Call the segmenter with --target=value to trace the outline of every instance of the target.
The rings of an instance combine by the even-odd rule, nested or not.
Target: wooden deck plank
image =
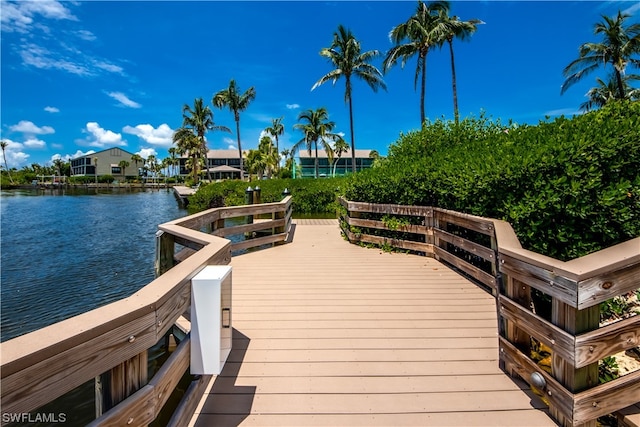
[[[240,349],[246,349],[250,347],[252,351],[258,350],[281,349],[279,350],[314,349],[328,350],[333,349],[432,349],[495,348],[495,338],[469,338],[461,339],[448,338],[345,338],[339,339],[333,338],[315,339],[311,340],[287,338],[277,339],[238,339],[233,341],[233,348]]]
[[[380,339],[395,338],[426,338],[449,337],[467,338],[472,337],[494,337],[497,343],[497,331],[492,327],[490,328],[450,328],[428,329],[352,329],[354,328],[336,330],[320,329],[281,329],[277,330],[265,329],[252,329],[244,328],[242,332],[248,336],[258,338],[267,339],[294,338],[312,340],[324,338],[376,338]]]
[[[525,387],[514,382],[499,370],[495,302],[492,296],[433,259],[403,254],[392,254],[351,245],[340,238],[336,220],[296,222],[293,243],[232,258],[234,347],[224,369],[199,407],[196,425],[315,425],[319,426],[378,425],[555,425],[541,408],[545,406]]]
[[[543,412],[533,409],[527,410],[455,413],[447,412],[398,414],[315,414],[293,415],[286,414],[236,415],[222,415],[202,414],[196,426],[232,426],[236,425],[251,426],[293,427],[306,426],[326,427],[331,426],[373,427],[406,426],[459,426],[480,427],[501,426],[526,427],[554,425],[549,423],[549,419]]]
[[[266,394],[281,394],[290,393],[313,394],[326,394],[340,390],[344,393],[419,393],[489,391],[504,391],[513,390],[513,381],[501,373],[481,375],[425,376],[397,377],[342,377],[338,376],[316,377],[238,377],[221,377],[216,380],[212,393],[242,393],[242,386],[253,386]]]

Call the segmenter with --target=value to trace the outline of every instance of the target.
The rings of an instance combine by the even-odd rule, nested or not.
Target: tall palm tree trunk
[[[10,170],[9,170],[6,158],[6,155],[4,146],[3,145],[2,149],[5,168],[7,171],[8,176],[11,183],[11,184],[15,184],[14,183],[11,176]]]
[[[236,126],[238,147],[240,163],[240,179],[244,181],[244,164],[243,160],[241,143],[240,134],[239,118],[240,117],[236,116]]]
[[[424,126],[426,118],[425,109],[425,104],[426,82],[426,54],[422,55],[422,53],[420,57],[421,79],[421,93],[420,108],[421,128]]]
[[[614,67],[616,79],[616,82],[618,90],[618,99],[624,99],[625,97],[625,92],[621,74],[619,70],[618,69]]]
[[[356,164],[355,147],[354,132],[353,119],[352,104],[352,100],[351,93],[349,93],[349,109],[350,123],[351,145],[352,168],[352,172],[355,173],[356,171]]]
[[[212,182],[212,178],[210,173],[208,161],[208,155],[205,142],[204,140],[204,136],[202,136],[201,139],[201,143],[203,152],[204,160],[204,167],[206,168],[207,174],[207,178],[209,182]]]
[[[316,179],[319,178],[319,168],[318,149],[318,142],[316,138],[315,143],[315,177]]]
[[[278,135],[275,135],[276,143],[276,156],[277,160],[276,165],[276,172],[279,171],[280,167],[280,157],[279,144]]]
[[[454,51],[453,52],[452,40],[449,39],[448,41],[450,52],[451,63],[452,81],[453,102],[454,114],[454,118],[455,124],[459,124],[459,112],[458,107],[457,88],[457,84],[455,68]]]

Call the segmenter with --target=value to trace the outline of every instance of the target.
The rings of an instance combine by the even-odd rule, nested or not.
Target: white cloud
[[[57,113],[61,111],[58,108],[50,106],[46,106],[44,109],[44,111],[46,111],[50,113]]]
[[[44,141],[34,138],[29,138],[24,142],[24,146],[27,148],[41,149],[46,147],[46,143]]]
[[[66,59],[61,57],[57,54],[51,52],[45,48],[32,43],[21,45],[19,52],[24,65],[31,66],[41,69],[54,69],[63,71],[80,76],[89,76],[94,74],[83,64]]]
[[[75,33],[79,36],[78,37],[86,41],[92,41],[96,40],[96,36],[90,31],[86,30],[80,30]]]
[[[134,101],[127,97],[124,93],[120,92],[108,92],[107,95],[116,100],[122,105],[127,107],[134,108],[140,108],[141,106],[140,104]]]
[[[626,14],[633,15],[635,12],[640,11],[640,3],[633,3],[633,5],[621,12],[624,14]]]
[[[81,150],[77,150],[76,153],[75,153],[71,155],[65,155],[65,158],[69,157],[69,158],[73,159],[81,157],[87,155],[92,154],[96,152],[95,150],[89,150],[86,152],[82,152]]]
[[[126,146],[126,141],[122,140],[122,137],[120,133],[116,133],[112,131],[104,129],[96,122],[88,122],[83,132],[91,134],[86,140],[78,140],[77,143],[84,144],[95,147],[103,148],[115,146]]]
[[[139,137],[149,144],[165,147],[171,146],[173,142],[173,135],[174,131],[166,124],[161,124],[157,129],[149,124],[140,124],[134,127],[128,125],[123,128],[123,132],[135,135]]]
[[[231,138],[227,137],[223,137],[223,142],[228,145],[228,149],[237,149],[237,144],[235,140]]]
[[[300,105],[296,103],[292,104],[286,104],[286,108],[289,109],[299,109],[300,107]]]
[[[139,155],[144,159],[147,159],[150,155],[157,156],[157,153],[155,149],[153,148],[144,148],[139,151],[139,152],[135,153]]]
[[[52,127],[48,126],[38,127],[34,123],[30,121],[22,120],[17,125],[10,126],[9,130],[16,132],[21,132],[27,134],[33,134],[37,135],[48,134],[52,134],[56,132]]]
[[[62,155],[57,153],[51,156],[49,163],[52,164],[55,160],[60,159],[61,159],[66,162],[79,157],[95,153],[95,151],[94,150],[90,150],[86,152],[82,152],[81,150],[77,150],[76,153],[72,154],[68,154]]]
[[[33,27],[34,17],[39,15],[45,18],[60,20],[71,20],[76,21],[77,19],[61,2],[53,0],[45,0],[41,1],[28,1],[14,2],[2,1],[2,12],[1,17],[2,31],[26,33]]]
[[[269,137],[275,144],[275,140],[272,137],[270,133],[269,133],[264,130],[262,130],[259,135],[258,140],[258,145],[264,136]]]
[[[119,74],[123,74],[123,68],[117,65],[116,65],[104,60],[91,59],[91,64],[96,67],[103,70]]]
[[[563,115],[568,116],[579,115],[583,113],[583,112],[574,108],[564,108],[560,109],[557,109],[548,111],[543,114],[546,116],[559,116]]]
[[[7,162],[8,168],[19,168],[27,163],[29,156],[30,155],[24,152],[24,145],[21,143],[13,141],[9,139],[3,138],[3,141],[7,142],[7,145],[5,149],[5,154]],[[4,158],[2,162],[4,168]]]

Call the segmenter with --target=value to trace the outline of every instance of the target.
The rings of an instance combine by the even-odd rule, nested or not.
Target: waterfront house
[[[209,150],[207,154],[207,166],[211,175],[212,179],[216,180],[229,179],[239,179],[241,171],[240,168],[240,160],[238,150],[232,149],[228,149],[224,150]],[[179,160],[179,174],[182,176],[187,176],[190,174],[190,170],[186,165],[187,157],[181,157]],[[203,171],[206,177],[206,169]]]
[[[127,176],[138,176],[138,168],[143,164],[139,164],[136,168],[136,162],[132,160],[133,154],[117,147],[114,147],[94,153],[88,154],[71,160],[71,176],[96,176],[111,175],[117,179],[123,179]],[[123,170],[119,164],[124,160],[130,164]]]
[[[336,176],[344,175],[352,172],[352,163],[351,150],[345,151],[339,159],[335,155],[331,163],[325,150],[318,150],[319,177],[329,177],[333,175],[333,170],[335,165],[335,172]],[[315,150],[311,150],[311,155],[307,149],[301,149],[299,152],[299,158],[301,169],[301,173],[302,177],[315,177]],[[371,156],[372,150],[364,149],[356,149],[355,153],[356,171],[360,171],[372,166],[374,160]]]

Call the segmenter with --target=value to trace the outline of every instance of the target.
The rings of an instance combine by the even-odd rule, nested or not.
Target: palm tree
[[[561,88],[561,94],[578,81],[602,65],[612,65],[613,73],[616,90],[614,94],[615,99],[624,99],[625,93],[623,78],[627,65],[640,66],[640,60],[631,56],[640,53],[640,23],[632,24],[625,26],[625,20],[632,15],[623,14],[619,11],[615,18],[602,15],[603,21],[596,23],[594,29],[594,34],[603,36],[601,43],[583,43],[579,49],[579,57],[566,66],[562,73],[566,78]]]
[[[139,176],[139,171],[138,164],[139,162],[143,162],[143,158],[138,154],[134,154],[131,156],[131,160],[135,163],[137,174],[138,178]]]
[[[283,135],[285,130],[284,126],[282,122],[283,117],[281,117],[276,119],[272,119],[272,125],[264,130],[274,137],[275,137],[276,143],[276,153],[279,153],[279,136]],[[278,159],[278,168],[279,166],[279,157]]]
[[[200,163],[201,149],[201,145],[199,140],[192,128],[187,128],[183,127],[176,130],[173,135],[173,141],[176,145],[177,151],[180,155],[186,155],[189,157],[188,162],[189,163],[188,168],[191,169],[192,177],[194,184],[197,184],[198,180],[199,172],[198,168]]]
[[[383,69],[385,73],[400,60],[402,69],[409,58],[417,55],[417,63],[414,81],[414,89],[417,88],[418,79],[421,79],[420,104],[420,113],[421,127],[425,122],[425,100],[427,53],[440,42],[441,28],[437,28],[440,23],[438,18],[440,11],[448,11],[448,1],[437,1],[427,4],[419,0],[416,13],[404,23],[398,25],[392,29],[389,35],[390,41],[396,45],[387,52],[383,62]]]
[[[318,144],[321,144],[329,157],[332,159],[333,151],[329,141],[335,141],[342,136],[332,132],[335,127],[335,123],[328,120],[328,113],[326,108],[322,107],[315,110],[307,110],[300,113],[297,120],[305,122],[294,124],[294,128],[300,130],[304,133],[304,137],[291,148],[292,152],[297,151],[304,142],[310,155],[313,146],[315,148],[315,177],[319,178]]]
[[[268,168],[268,161],[267,157],[263,151],[259,150],[255,150],[253,149],[248,151],[246,158],[246,162],[247,170],[249,174],[249,181],[251,181],[251,176],[255,174],[259,180]]]
[[[347,143],[345,142],[343,138],[339,138],[334,142],[333,151],[337,158],[335,161],[333,168],[332,176],[335,177],[337,166],[341,158],[342,154],[346,152],[349,148]],[[352,164],[355,163],[352,156]]]
[[[126,177],[126,172],[125,174],[126,168],[126,167],[130,166],[130,163],[125,160],[121,160],[118,164],[118,165],[122,170],[122,175]]]
[[[14,183],[11,176],[10,170],[9,170],[6,158],[6,149],[8,145],[7,141],[2,140],[1,142],[0,140],[0,146],[2,150],[5,167],[7,171],[11,184],[15,184]]]
[[[171,166],[171,170],[170,175],[174,176],[176,175],[175,170],[175,165],[176,167],[179,163],[179,159],[177,157],[178,151],[177,147],[170,147],[168,150],[169,158],[169,162],[167,163]]]
[[[438,31],[442,31],[439,45],[441,48],[446,40],[449,47],[451,64],[454,117],[455,124],[459,124],[459,114],[457,92],[457,85],[455,65],[453,45],[454,38],[465,40],[469,38],[477,29],[477,25],[485,23],[477,19],[472,19],[468,21],[462,21],[456,16],[450,17],[447,3],[447,8],[439,11],[438,18],[440,22],[437,27]]]
[[[270,179],[279,162],[279,155],[275,148],[271,139],[269,136],[264,136],[260,141],[258,149],[262,154],[265,160],[266,166],[265,171]]]
[[[206,167],[208,180],[211,181],[211,177],[207,162],[207,155],[208,151],[205,138],[205,133],[210,130],[213,131],[221,131],[230,132],[230,129],[224,126],[219,126],[214,124],[213,112],[211,110],[208,106],[204,106],[202,97],[194,100],[193,110],[187,103],[183,107],[183,127],[187,127],[192,128],[194,132],[197,136],[200,142],[200,151],[203,153]]]
[[[220,108],[228,107],[231,112],[233,112],[236,125],[238,149],[240,160],[241,179],[243,179],[244,170],[242,149],[240,135],[240,112],[246,110],[250,102],[254,100],[256,95],[255,88],[251,87],[242,94],[234,79],[229,82],[229,87],[218,92],[212,97],[212,103],[215,107]]]
[[[382,77],[382,73],[374,66],[368,62],[379,56],[380,52],[376,50],[361,52],[360,42],[354,37],[350,30],[340,24],[333,36],[333,42],[329,48],[324,48],[320,51],[320,55],[326,57],[335,68],[321,78],[313,85],[312,90],[330,80],[335,84],[340,77],[345,77],[345,101],[349,106],[350,129],[352,162],[352,171],[355,172],[355,144],[353,120],[352,95],[352,76],[364,80],[375,93],[380,88],[387,89]]]
[[[598,108],[602,107],[607,103],[616,99],[616,96],[618,89],[615,76],[611,75],[606,83],[601,79],[597,77],[598,86],[590,89],[586,95],[589,99],[580,105],[580,110],[589,111],[594,108]],[[640,75],[625,75],[623,79],[624,95],[624,99],[636,100],[640,99],[640,89],[633,88],[628,83],[629,80],[640,80]]]
[[[98,159],[99,158],[95,157],[92,159],[94,160],[95,174],[95,183],[97,186],[98,180]]]

